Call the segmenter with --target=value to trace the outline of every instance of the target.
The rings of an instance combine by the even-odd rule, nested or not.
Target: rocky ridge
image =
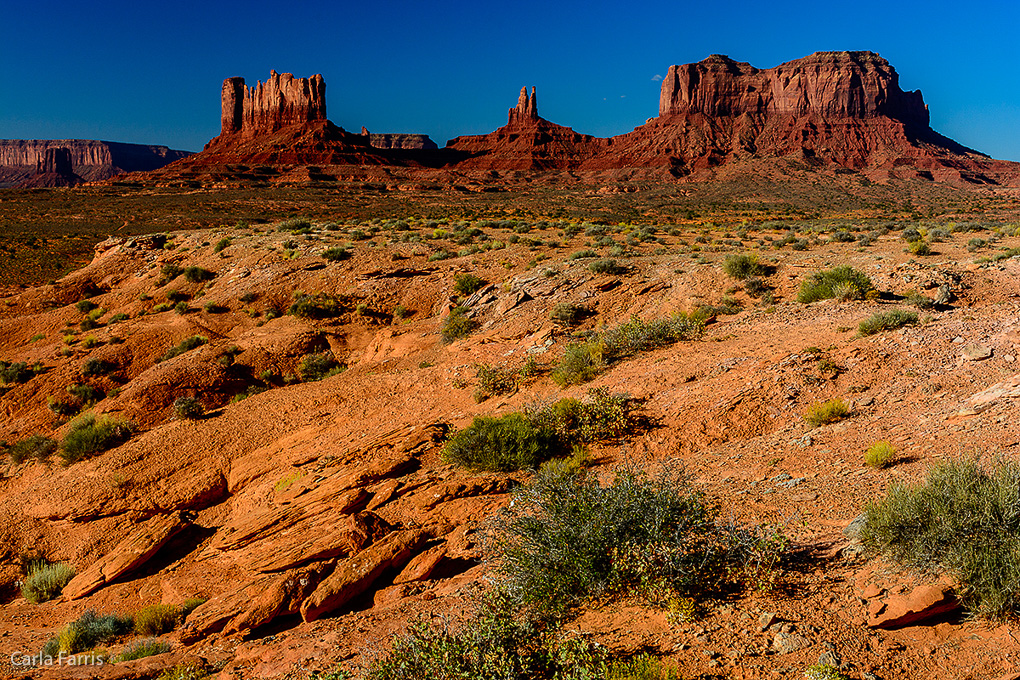
[[[161,168],[175,161],[188,156],[191,152],[170,149],[164,146],[130,144],[92,140],[0,140],[0,187],[21,185],[44,168],[54,167],[55,157],[48,162],[47,157],[53,149],[66,149],[69,159],[71,172],[86,181],[97,181],[107,179],[124,173],[149,171]]]

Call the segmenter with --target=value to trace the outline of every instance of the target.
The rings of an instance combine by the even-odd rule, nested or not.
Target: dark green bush
[[[323,319],[337,316],[346,311],[342,302],[337,296],[324,293],[309,294],[297,293],[288,311],[289,314],[302,319]]]
[[[558,444],[555,434],[551,429],[537,427],[522,413],[511,413],[500,417],[477,416],[470,426],[458,432],[446,445],[442,455],[444,461],[477,470],[508,471],[533,468],[556,453]]]
[[[298,231],[311,230],[313,225],[307,218],[291,218],[280,223],[277,228],[280,232],[287,231],[293,232]]]
[[[183,396],[177,398],[173,404],[173,409],[175,416],[179,419],[195,420],[201,418],[204,414],[205,410],[201,401],[193,396]]]
[[[116,314],[112,315],[108,321],[109,324],[113,324],[121,322],[130,319],[130,314],[121,312]]]
[[[93,610],[87,610],[76,620],[68,624],[42,648],[43,656],[56,657],[60,654],[74,654],[94,649],[98,645],[129,633],[133,626],[133,620],[129,617],[113,615],[97,615]]]
[[[186,352],[208,343],[208,338],[200,335],[194,335],[183,340],[177,345],[168,350],[165,354],[160,357],[158,361],[165,361],[176,357]]]
[[[624,273],[627,269],[619,264],[615,259],[600,259],[588,264],[588,270],[596,274],[601,274],[612,275]]]
[[[351,256],[351,251],[345,247],[330,247],[322,253],[322,257],[328,261],[334,262],[349,259]]]
[[[81,375],[84,377],[91,377],[105,375],[117,369],[117,363],[94,357],[91,357],[84,362],[81,368]]]
[[[717,508],[690,487],[685,476],[674,471],[655,479],[631,472],[619,472],[611,485],[601,486],[596,478],[550,468],[539,471],[532,482],[517,492],[510,507],[495,518],[489,550],[497,569],[498,586],[535,617],[554,616],[590,599],[616,593],[635,592],[656,600],[673,595],[701,596],[727,587],[750,586],[769,587],[774,581],[785,541],[780,533],[767,529],[742,530],[720,522]]]
[[[583,306],[570,303],[557,303],[550,312],[549,318],[555,322],[565,325],[573,325],[578,323],[591,314],[591,310]]]
[[[99,306],[95,302],[89,299],[82,299],[76,303],[76,309],[81,313],[86,314]]]
[[[189,293],[179,290],[174,290],[166,293],[167,300],[173,303],[185,302],[190,300],[193,297]]]
[[[0,361],[0,382],[7,384],[18,384],[26,382],[33,377],[37,372],[25,362],[14,362]]]
[[[599,252],[589,249],[579,251],[575,252],[568,256],[567,260],[573,260],[591,258],[599,258]]]
[[[21,586],[21,593],[29,601],[36,604],[54,599],[59,596],[63,588],[75,575],[75,568],[71,565],[63,562],[51,564],[41,560],[31,566]]]
[[[79,327],[82,331],[86,331],[95,329],[101,327],[101,324],[95,318],[91,316],[87,316],[80,322]]]
[[[927,574],[948,573],[963,586],[961,594],[966,605],[977,614],[994,618],[1016,617],[1020,609],[1020,463],[1003,460],[986,469],[973,459],[937,463],[928,470],[925,481],[917,484],[893,483],[884,499],[868,504],[861,539],[865,546],[911,568]]]
[[[457,257],[457,254],[449,251],[444,250],[440,250],[429,255],[428,259],[426,260],[430,262],[443,260],[452,258]]]
[[[802,282],[798,295],[798,301],[802,303],[809,303],[824,299],[834,298],[844,300],[863,299],[868,292],[874,289],[872,282],[865,274],[846,265],[842,265],[832,269],[814,273],[806,280]]]
[[[174,311],[178,314],[182,315],[187,314],[190,310],[190,305],[186,302],[178,302],[174,307]]]
[[[34,458],[41,462],[47,461],[57,446],[57,443],[53,440],[40,434],[35,434],[16,443],[8,449],[7,453],[11,462],[15,464],[19,464],[30,458]]]
[[[486,280],[469,273],[455,275],[454,280],[454,288],[458,295],[467,296],[472,294],[487,284]]]
[[[231,238],[224,237],[218,241],[214,247],[214,253],[219,253],[231,245]]]
[[[758,260],[758,256],[753,253],[747,253],[743,254],[735,254],[727,255],[722,266],[725,273],[733,279],[744,280],[754,276],[759,276],[764,273],[764,269]]]
[[[860,322],[858,331],[860,335],[865,336],[876,334],[883,331],[894,330],[909,325],[916,325],[919,321],[917,313],[910,311],[899,309],[878,313],[861,322]]]
[[[469,336],[478,326],[478,322],[468,316],[469,309],[467,307],[459,306],[452,309],[444,322],[440,333],[443,342],[448,344],[456,340]]]
[[[564,398],[548,405],[533,405],[528,407],[525,412],[532,424],[541,429],[549,429],[556,433],[564,450],[578,443],[587,443],[617,439],[627,433],[634,401],[626,394],[610,394],[606,388],[588,389],[587,399]]]
[[[99,453],[119,445],[128,440],[133,432],[133,424],[104,415],[97,418],[92,414],[84,414],[71,422],[71,429],[65,436],[61,444],[60,458],[65,466],[91,457]]]
[[[175,264],[164,264],[161,268],[161,276],[156,285],[161,286],[165,285],[178,277],[184,272],[183,268]]]
[[[321,380],[338,374],[344,371],[346,367],[339,363],[330,350],[322,353],[309,355],[305,356],[299,366],[298,371],[301,378],[304,382],[309,382]]]
[[[190,266],[185,268],[183,273],[186,280],[192,283],[198,283],[208,281],[215,278],[215,273],[206,269],[195,266]]]

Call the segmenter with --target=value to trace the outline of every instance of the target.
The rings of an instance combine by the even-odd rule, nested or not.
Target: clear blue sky
[[[657,114],[658,81],[671,64],[694,62],[716,52],[765,68],[821,50],[873,50],[887,58],[899,71],[904,89],[922,89],[935,130],[995,157],[1020,161],[1020,2],[981,2],[826,2],[660,1],[627,6],[612,2],[501,1],[251,2],[184,1],[169,3],[132,1],[0,0],[5,29],[0,54],[7,75],[0,93],[0,138],[79,138],[162,144],[195,151],[219,131],[219,88],[224,77],[243,76],[251,83],[267,77],[270,69],[302,76],[321,73],[326,81],[329,119],[352,131],[428,133],[440,146],[455,135],[485,133],[503,124],[521,86],[537,85],[542,116],[581,132],[603,136],[624,133]]]

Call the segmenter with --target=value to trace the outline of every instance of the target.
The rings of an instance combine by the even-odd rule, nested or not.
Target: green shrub
[[[134,615],[134,631],[140,635],[158,636],[172,631],[176,626],[180,616],[180,612],[177,606],[166,604],[157,604],[144,607]]]
[[[184,291],[178,290],[168,291],[166,295],[167,300],[173,303],[185,302],[191,300],[192,295]]]
[[[924,239],[920,239],[909,243],[908,250],[911,254],[919,256],[925,256],[932,255],[933,252],[928,242]]]
[[[901,564],[928,574],[949,573],[962,587],[960,595],[973,613],[994,618],[1015,617],[1020,611],[1020,537],[1020,464],[1003,459],[986,470],[971,459],[941,462],[928,469],[925,481],[917,484],[893,483],[885,498],[867,505],[861,539],[865,546],[886,556]]]
[[[65,436],[61,444],[60,456],[64,465],[69,465],[115,447],[128,440],[133,432],[133,424],[105,415],[98,418],[91,414],[84,414],[71,422],[71,429]]]
[[[117,364],[113,362],[98,358],[92,357],[84,362],[81,368],[81,375],[84,377],[91,377],[105,375],[117,369]]]
[[[125,648],[122,652],[115,657],[114,662],[122,662],[135,660],[169,652],[173,649],[172,645],[166,642],[153,639],[143,639],[132,643]]]
[[[725,273],[733,279],[744,280],[754,276],[761,276],[764,272],[764,267],[759,263],[757,254],[752,253],[744,254],[733,254],[726,256],[722,266]]]
[[[820,663],[811,666],[803,673],[805,680],[850,680],[850,677],[840,672],[838,668],[829,664]]]
[[[160,303],[153,307],[153,312],[158,313],[168,311],[174,308],[172,304],[167,302],[168,303]]]
[[[182,662],[173,667],[166,669],[158,676],[156,680],[207,680],[212,677],[205,669],[195,662]]]
[[[100,390],[88,384],[77,383],[67,386],[66,391],[79,402],[84,408],[98,402],[105,398],[105,394]]]
[[[187,281],[193,283],[198,283],[208,281],[215,278],[215,273],[203,268],[195,266],[190,266],[184,269],[184,276]]]
[[[912,290],[904,297],[904,302],[918,309],[925,310],[931,310],[936,306],[935,301],[923,295],[916,290]]]
[[[670,345],[678,341],[697,339],[704,331],[703,321],[683,314],[678,314],[672,317],[645,322],[635,316],[631,320],[611,329],[603,331],[581,342],[568,345],[562,358],[552,372],[552,379],[562,387],[589,381],[605,369],[609,363],[640,352]]]
[[[81,313],[86,314],[97,308],[98,306],[95,302],[89,299],[82,299],[75,304],[77,311]]]
[[[510,603],[498,594],[484,599],[475,615],[457,630],[453,630],[447,625],[420,620],[410,625],[407,635],[396,638],[390,653],[372,661],[362,676],[363,680],[421,680],[425,678],[479,680],[531,680],[541,678],[555,678],[559,680],[601,680],[605,666],[605,652],[603,647],[576,637],[568,637],[554,627],[535,620],[516,616]]]
[[[599,274],[614,275],[624,273],[627,269],[619,264],[615,259],[600,259],[589,264],[588,268],[592,273]]]
[[[798,295],[798,301],[802,303],[809,303],[824,299],[834,298],[844,300],[863,299],[874,287],[870,279],[864,273],[844,264],[832,269],[814,273],[806,280],[802,282]]]
[[[74,654],[94,649],[97,645],[124,635],[131,631],[133,624],[132,618],[113,615],[97,615],[93,610],[87,610],[76,620],[66,625],[56,637],[47,642],[42,651],[43,655],[56,656],[61,653],[66,654]]]
[[[345,247],[340,247],[330,247],[322,253],[322,257],[328,261],[334,262],[348,259],[351,257],[351,253],[349,249]]]
[[[90,316],[85,318],[80,322],[79,327],[82,331],[87,331],[99,328],[102,325],[94,318]]]
[[[231,238],[224,237],[218,241],[214,247],[214,253],[219,253],[231,245]]]
[[[193,396],[181,396],[176,399],[173,404],[173,410],[176,418],[183,420],[193,420],[201,418],[204,414],[205,410],[201,401]]]
[[[605,676],[605,680],[684,680],[678,670],[666,665],[658,658],[650,654],[644,653],[627,660],[615,661],[608,665]]]
[[[59,596],[63,588],[75,575],[75,570],[73,566],[64,562],[51,564],[44,562],[40,562],[31,566],[21,586],[21,593],[29,601],[36,604],[54,599]]]
[[[866,336],[876,334],[883,331],[894,330],[909,325],[916,325],[919,320],[916,312],[899,309],[877,313],[865,320],[859,323],[858,333],[862,336]]]
[[[207,598],[199,597],[191,597],[186,599],[182,606],[180,608],[180,620],[183,622],[192,611],[209,600]]]
[[[477,416],[470,426],[458,432],[444,447],[442,455],[444,461],[473,469],[493,471],[509,471],[534,468],[542,461],[552,457],[557,449],[557,441],[554,433],[550,429],[535,427],[527,417],[520,413],[512,413],[499,417]]]
[[[634,401],[626,394],[610,394],[607,388],[589,389],[585,400],[565,398],[545,406],[535,405],[528,407],[525,412],[531,422],[538,428],[552,430],[557,436],[564,450],[578,443],[587,443],[617,439],[627,432]]]
[[[303,293],[296,293],[294,301],[288,310],[289,314],[302,319],[323,319],[337,316],[344,312],[344,306],[338,297],[324,293],[318,293],[311,295]]]
[[[590,314],[590,310],[583,306],[570,303],[557,303],[550,312],[549,318],[555,322],[565,325],[573,325],[578,323]]]
[[[864,459],[865,464],[869,467],[881,469],[891,464],[895,458],[896,454],[895,448],[887,441],[881,441],[874,444],[865,452]]]
[[[156,285],[159,287],[165,285],[175,279],[183,273],[184,269],[175,264],[164,264],[161,268],[161,276]]]
[[[130,314],[121,312],[116,314],[112,315],[108,321],[109,324],[113,324],[121,322],[130,319]]]
[[[459,295],[468,296],[477,291],[487,284],[487,281],[479,277],[469,273],[454,275],[454,289]]]
[[[40,434],[36,434],[18,442],[9,448],[7,452],[10,460],[14,464],[19,464],[31,457],[35,458],[41,462],[47,461],[57,446],[57,443],[53,440]]]
[[[468,316],[469,309],[467,307],[459,306],[452,309],[444,322],[440,333],[443,342],[448,344],[456,340],[469,336],[478,326],[478,322]]]
[[[578,251],[571,254],[567,259],[569,261],[580,259],[593,258],[599,258],[599,252],[589,249],[585,249],[587,250]]]
[[[277,228],[279,232],[288,231],[298,231],[311,230],[313,225],[307,218],[292,218],[279,223]]]
[[[837,398],[825,402],[817,403],[811,406],[804,416],[805,421],[811,425],[816,427],[821,425],[833,423],[843,419],[849,415],[849,409],[842,400]]]
[[[305,356],[299,366],[298,371],[301,378],[304,382],[309,382],[321,380],[338,374],[346,370],[346,366],[339,363],[331,352],[327,351],[322,353],[309,355]]]
[[[200,335],[194,335],[183,340],[178,344],[170,349],[159,358],[158,362],[166,361],[208,343],[208,338]]]
[[[182,315],[186,314],[190,311],[190,307],[188,302],[182,302],[177,303],[174,307],[174,311],[178,314]]]
[[[741,529],[718,521],[718,510],[689,486],[685,476],[673,471],[655,479],[629,472],[619,472],[611,484],[603,487],[594,477],[541,469],[532,482],[515,493],[513,503],[494,519],[494,534],[489,550],[496,566],[497,585],[535,617],[555,616],[590,599],[617,593],[635,592],[657,601],[685,594],[699,596],[731,586],[752,585],[765,588],[774,582],[785,541],[777,531],[758,529]]]
[[[428,262],[438,261],[453,258],[457,256],[457,254],[449,251],[443,250],[439,250],[429,255],[427,259]]]
[[[0,361],[0,382],[7,384],[18,384],[26,382],[33,377],[37,372],[25,362],[14,362]]]
[[[392,315],[396,318],[401,319],[405,319],[413,315],[414,311],[402,305],[397,305],[393,310]]]

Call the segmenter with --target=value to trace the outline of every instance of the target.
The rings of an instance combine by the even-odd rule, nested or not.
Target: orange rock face
[[[296,78],[290,73],[280,74],[272,70],[270,77],[265,83],[259,82],[253,87],[246,87],[244,78],[237,77],[225,79],[221,93],[221,136],[240,132],[250,136],[275,132],[289,125],[326,120],[325,83],[321,75],[316,74],[310,78]]]

